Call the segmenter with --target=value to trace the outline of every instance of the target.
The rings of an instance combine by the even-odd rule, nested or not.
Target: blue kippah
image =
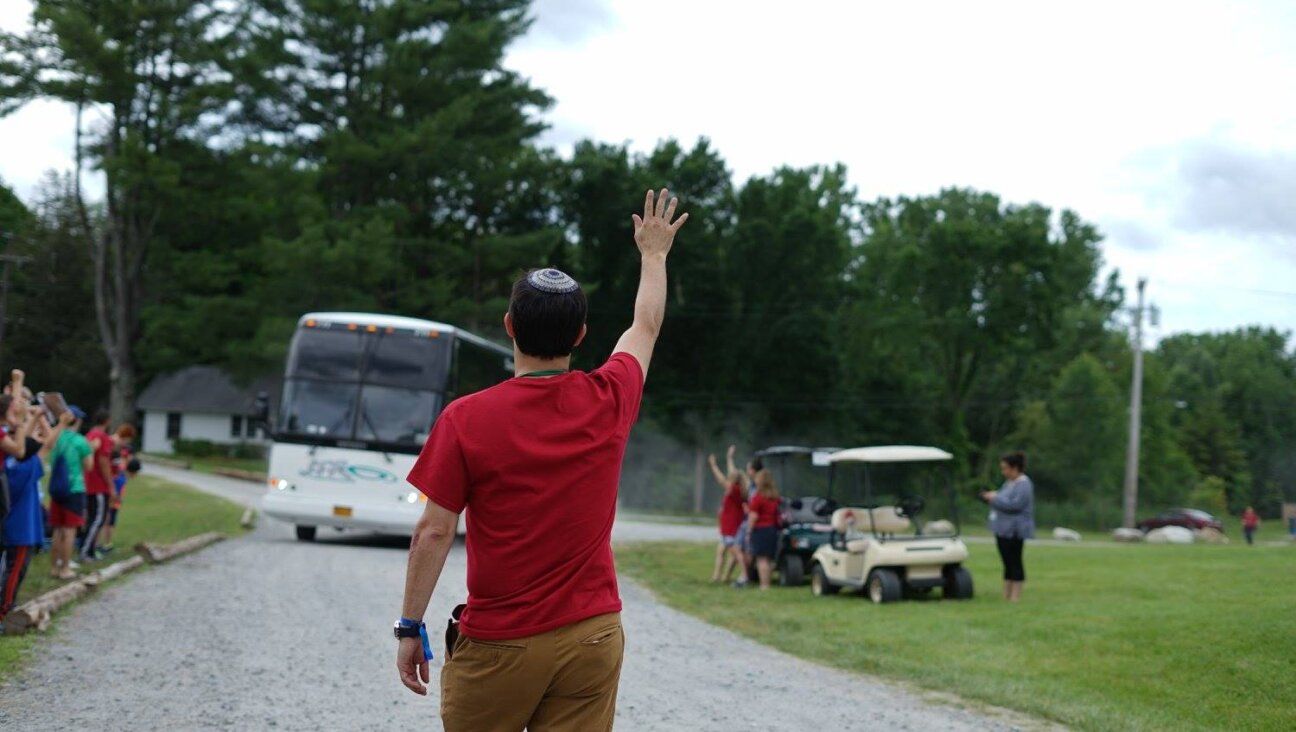
[[[556,269],[547,268],[533,271],[527,276],[528,283],[537,289],[549,293],[568,293],[576,291],[579,287],[578,283],[568,275]]]

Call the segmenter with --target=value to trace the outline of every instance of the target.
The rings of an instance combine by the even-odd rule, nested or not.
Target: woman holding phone
[[[1000,469],[1005,481],[999,491],[981,492],[981,498],[991,506],[989,519],[1004,567],[1004,595],[1007,601],[1019,602],[1026,577],[1023,562],[1024,541],[1035,537],[1033,483],[1025,474],[1026,458],[1022,452],[1013,452],[1001,456]]]

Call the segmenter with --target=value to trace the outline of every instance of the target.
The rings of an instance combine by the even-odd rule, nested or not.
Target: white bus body
[[[298,539],[313,540],[317,527],[366,530],[399,535],[411,535],[427,499],[405,481],[439,411],[454,398],[502,381],[512,375],[512,351],[447,324],[402,317],[356,313],[310,313],[302,317],[290,348],[277,419],[270,430],[269,491],[261,505],[267,515],[296,525]]]
[[[263,510],[267,515],[304,527],[326,527],[360,529],[399,535],[410,534],[424,508],[427,498],[405,481],[416,456],[405,454],[384,454],[366,450],[281,443],[273,443],[270,449],[270,490],[263,500]]]

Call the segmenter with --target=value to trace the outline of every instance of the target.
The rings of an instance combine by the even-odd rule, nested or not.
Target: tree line
[[[1071,211],[1004,202],[991,193],[953,188],[922,196],[861,200],[842,165],[783,168],[739,182],[710,142],[661,141],[650,153],[588,139],[564,155],[537,143],[550,97],[502,63],[505,51],[529,27],[526,0],[202,0],[180,3],[104,0],[92,3],[36,2],[28,31],[0,36],[0,115],[39,98],[64,101],[76,109],[74,171],[49,176],[30,202],[0,190],[0,227],[7,251],[33,257],[14,276],[3,357],[48,374],[83,402],[108,402],[119,421],[132,413],[138,388],[160,373],[198,363],[218,364],[245,378],[279,369],[296,317],[309,310],[356,309],[436,318],[500,338],[510,283],[525,268],[549,264],[571,271],[590,292],[589,336],[577,364],[589,368],[608,352],[630,314],[638,275],[628,215],[647,187],[666,185],[681,195],[692,220],[672,260],[668,318],[643,409],[646,441],[684,447],[640,462],[645,505],[688,510],[715,499],[700,492],[702,451],[729,440],[849,445],[888,442],[936,443],[958,453],[960,479],[979,484],[992,479],[1000,450],[1025,448],[1045,503],[1089,525],[1118,522],[1131,360],[1121,282],[1102,275],[1101,232]],[[1271,515],[1296,490],[1296,361],[1288,334],[1255,328],[1222,334],[1180,335],[1163,340],[1147,358],[1141,480],[1145,508],[1188,502],[1235,510],[1249,503]],[[90,200],[82,182],[92,173],[104,181],[103,196]]]

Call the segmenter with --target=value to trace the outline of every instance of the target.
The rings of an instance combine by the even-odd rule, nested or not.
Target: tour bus
[[[427,500],[405,480],[439,413],[452,399],[496,384],[514,375],[512,350],[450,325],[407,317],[340,312],[306,314],[300,320],[288,351],[279,414],[270,425],[269,491],[262,502],[265,514],[295,524],[298,540],[313,541],[319,526],[362,530],[410,536]]]

